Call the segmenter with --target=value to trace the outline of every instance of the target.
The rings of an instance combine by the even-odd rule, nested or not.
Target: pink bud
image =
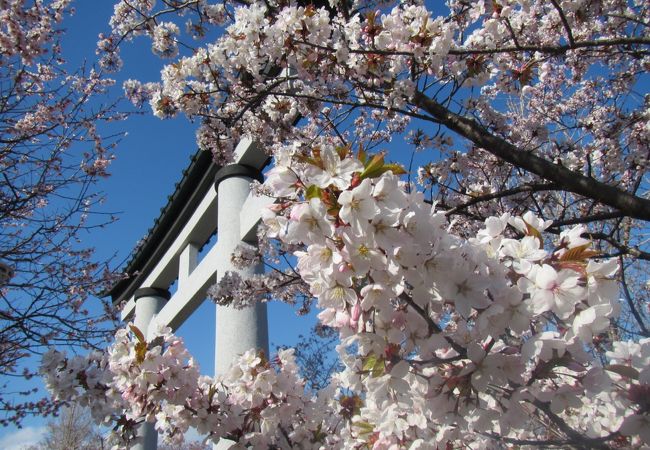
[[[351,314],[350,317],[350,327],[354,328],[356,329],[359,324],[359,319],[361,316],[361,303],[358,299],[357,301],[352,308]]]
[[[357,301],[353,307],[351,313],[351,320],[355,321],[356,322],[358,321],[361,315],[362,310],[361,309],[360,301],[358,299]]]

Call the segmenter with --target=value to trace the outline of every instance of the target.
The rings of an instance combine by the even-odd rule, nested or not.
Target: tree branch
[[[503,139],[492,134],[474,120],[454,113],[420,91],[416,91],[412,99],[414,105],[429,113],[436,121],[446,126],[460,135],[468,139],[478,146],[509,163],[526,170],[558,185],[559,188],[593,199],[618,210],[630,217],[643,220],[650,221],[650,201],[636,196],[548,161],[529,152],[524,151]]]
[[[609,449],[610,447],[603,442],[610,439],[616,436],[616,434],[608,436],[604,438],[590,438],[580,433],[572,428],[560,417],[551,411],[549,403],[540,401],[539,399],[535,399],[529,403],[531,403],[541,411],[565,434],[572,444],[576,445],[580,448],[595,449]]]
[[[624,263],[622,255],[619,259],[621,270],[621,284],[623,288],[623,293],[629,308],[638,325],[640,329],[640,334],[645,337],[650,337],[650,332],[645,325],[643,319],[640,314],[635,305],[631,294],[629,289],[625,275],[625,270]]]
[[[450,50],[447,54],[454,55],[487,54],[507,53],[527,51],[532,52],[539,52],[553,54],[562,54],[568,51],[583,48],[591,48],[606,47],[622,45],[650,45],[650,38],[640,37],[634,37],[632,38],[623,38],[601,39],[597,40],[576,42],[572,45],[571,44],[563,45],[534,45],[512,46],[488,49],[465,49],[459,48]]]
[[[551,190],[555,190],[559,187],[554,184],[550,183],[539,183],[535,184],[527,184],[510,189],[493,193],[487,194],[472,198],[472,199],[445,212],[445,216],[456,214],[470,206],[482,202],[497,199],[524,192],[537,192]]]
[[[602,213],[564,219],[560,219],[553,221],[549,228],[557,228],[563,226],[581,224],[605,220],[616,219],[624,217],[620,212],[609,212],[607,213]]]
[[[571,47],[575,47],[575,43],[572,32],[567,19],[562,9],[556,0],[550,0],[553,5],[557,11],[567,34],[569,44]]]
[[[610,235],[600,232],[595,233],[587,233],[591,239],[599,239],[603,240],[607,242],[611,245],[619,250],[622,254],[626,254],[639,259],[646,260],[650,260],[650,253],[641,250],[635,247],[631,247],[621,243],[614,239]]]
[[[419,316],[427,323],[429,334],[437,334],[442,333],[442,330],[429,315],[426,310],[417,304],[408,294],[403,293],[399,295],[399,299],[406,302],[410,307],[414,309]],[[450,336],[443,336],[444,338],[457,353],[463,357],[466,357],[467,353],[465,349],[454,341]]]

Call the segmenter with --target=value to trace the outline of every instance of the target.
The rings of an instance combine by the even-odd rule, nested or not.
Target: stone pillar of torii
[[[220,279],[226,271],[237,271],[243,278],[262,271],[262,265],[241,270],[237,269],[231,264],[231,254],[240,242],[255,244],[261,209],[271,203],[272,199],[251,195],[250,185],[253,180],[262,178],[261,171],[268,161],[268,157],[249,139],[242,139],[235,151],[235,160],[233,164],[218,168],[209,162],[202,167],[190,166],[191,181],[185,177],[146,240],[143,248],[138,249],[126,272],[134,274],[111,291],[114,301],[125,304],[122,310],[122,320],[131,321],[148,337],[160,324],[176,330],[204,300],[209,287]],[[223,375],[237,356],[252,348],[263,349],[268,355],[268,336],[266,304],[258,304],[245,310],[217,305],[216,320],[215,373]],[[142,442],[133,448],[140,450],[155,450],[157,446],[157,434],[153,424],[148,423],[141,425]],[[199,262],[199,250],[216,230],[217,241]],[[214,189],[207,189],[204,180],[214,174]],[[178,283],[176,291],[171,296],[168,289],[176,279]],[[214,448],[225,449],[232,444],[223,440]]]

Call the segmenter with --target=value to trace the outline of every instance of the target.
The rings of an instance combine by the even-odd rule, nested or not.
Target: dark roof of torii
[[[136,289],[140,286],[178,234],[206,193],[213,185],[215,175],[220,167],[213,163],[211,152],[198,150],[192,157],[189,166],[184,170],[182,179],[176,184],[174,192],[168,198],[167,204],[162,208],[160,214],[141,242],[133,251],[132,255],[123,271],[127,276],[120,280],[109,290],[104,294],[112,296],[113,303],[118,303],[131,297]]]

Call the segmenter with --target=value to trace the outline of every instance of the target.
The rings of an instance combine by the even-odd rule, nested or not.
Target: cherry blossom
[[[231,160],[236,142],[245,135],[255,138],[276,162],[260,191],[277,199],[264,213],[259,245],[270,262],[281,255],[297,265],[244,280],[230,274],[212,290],[219,302],[242,306],[274,297],[291,302],[303,298],[302,312],[312,300],[322,309],[318,319],[339,332],[338,356],[343,366],[323,392],[307,392],[288,353],[268,360],[251,348],[221,380],[202,378],[176,338],[163,331],[162,338],[173,352],[123,331],[101,361],[79,362],[74,372],[65,373],[69,358],[51,357],[43,370],[55,394],[99,404],[97,420],[116,421],[123,442],[131,441],[134,422],[156,418],[160,432],[172,438],[193,425],[209,432],[213,441],[226,437],[259,448],[421,448],[529,446],[642,448],[647,442],[648,330],[646,281],[648,201],[647,196],[648,100],[641,95],[648,59],[650,10],[644,1],[450,1],[432,8],[421,2],[331,2],[323,6],[276,2],[226,3],[216,6],[206,2],[163,2],[169,9],[149,2],[119,3],[100,53],[117,62],[121,44],[144,33],[163,54],[174,55],[184,37],[179,19],[190,36],[154,84],[130,82],[125,87],[137,105],[148,101],[154,114],[164,119],[181,114],[201,123],[197,141],[222,164]],[[111,403],[76,384],[84,365],[106,369]],[[180,365],[189,367],[187,379],[158,377]],[[218,23],[225,27],[218,37],[203,32],[200,27]]]

